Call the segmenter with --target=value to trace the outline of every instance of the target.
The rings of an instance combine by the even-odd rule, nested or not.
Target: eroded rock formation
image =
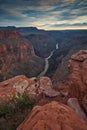
[[[50,103],[43,106],[38,106],[34,107],[31,113],[31,114],[28,115],[24,121],[17,129],[18,130],[37,130],[35,129],[40,130],[50,130],[48,129],[53,130],[87,130],[87,123],[76,114],[72,109],[65,105],[54,101]]]
[[[86,94],[87,90],[87,50],[80,50],[79,52],[71,56],[71,58],[69,62],[69,66],[68,66],[71,72],[72,73],[68,76],[68,80],[67,81],[69,85],[69,89],[70,89],[69,91],[71,95],[80,99],[82,99],[85,94]]]
[[[31,97],[35,97],[34,98],[38,97],[42,95],[50,97],[54,97],[60,94],[53,89],[52,88],[52,83],[50,79],[51,78],[45,77],[41,77],[40,79],[34,78],[36,77],[30,78],[25,77],[27,76],[21,75],[19,76],[17,76],[8,80],[4,81],[0,83],[0,102],[6,101],[18,96],[19,92],[21,96],[24,92],[28,94],[30,98]]]
[[[77,108],[79,104],[80,108],[81,107],[83,108],[87,115],[87,50],[80,50],[80,51],[72,55],[69,61],[69,65],[68,66],[69,70],[69,74],[68,75],[64,81],[58,85],[57,86],[57,90],[61,91],[61,92],[65,91],[68,95],[70,99],[70,97],[74,98],[77,98],[78,102],[78,105],[76,105],[76,108],[74,109],[79,109]],[[76,101],[74,101],[76,102],[71,101],[72,103],[70,104],[77,103]],[[56,79],[58,78],[57,76]],[[80,115],[80,112],[79,113]]]
[[[73,104],[74,107],[75,106],[77,107],[74,109],[78,109],[78,105],[81,106],[87,115],[87,50],[81,50],[75,54],[72,55],[70,61],[69,59],[69,63],[68,67],[70,71],[70,73],[67,77],[64,83],[63,82],[63,87],[66,87],[62,89],[66,89],[68,92],[69,95],[70,93],[70,97],[76,98],[78,99],[78,103],[79,104],[77,105],[76,105],[72,103],[75,103],[77,104],[77,101],[73,102],[72,100],[71,102],[69,105],[71,105],[71,108],[72,106],[71,104]],[[60,89],[62,85],[59,85],[58,88],[60,87]],[[78,113],[81,114],[81,112]],[[84,115],[83,113],[82,115]]]

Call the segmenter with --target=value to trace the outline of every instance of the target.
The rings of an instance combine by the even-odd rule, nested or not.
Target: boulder
[[[51,79],[47,77],[44,77],[40,78],[40,89],[44,92],[42,93],[49,97],[55,97],[59,95],[60,93],[59,92],[54,90],[53,87]]]
[[[32,130],[30,129],[35,130],[50,130],[48,129],[53,130],[87,130],[87,122],[85,121],[77,115],[75,111],[74,111],[69,107],[63,104],[53,101],[53,102],[47,104],[43,106],[38,106],[34,107],[34,108],[31,113],[32,114],[29,114],[23,122],[17,129],[18,130]]]

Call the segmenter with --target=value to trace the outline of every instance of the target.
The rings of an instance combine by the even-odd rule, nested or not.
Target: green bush
[[[37,101],[35,99],[31,98],[25,93],[21,96],[22,95],[18,94],[18,97],[11,100],[7,102],[3,103],[0,104],[0,130],[15,130],[18,126],[25,118],[27,115],[31,110]]]
[[[6,118],[7,116],[11,116],[12,115],[16,112],[20,111],[21,109],[21,111],[27,108],[31,110],[36,102],[36,100],[32,98],[30,98],[25,92],[22,96],[20,95],[16,98],[15,98],[10,101],[0,104],[0,117],[2,117]]]
[[[0,104],[0,117],[2,117],[6,118],[8,116],[12,115],[13,112],[14,114],[14,109],[12,105],[11,106],[10,102],[4,102],[6,103]]]
[[[25,107],[29,107],[31,110],[32,108],[36,102],[36,100],[32,98],[29,97],[28,94],[24,93],[22,96],[18,95],[20,96],[14,99],[16,104],[19,109],[24,109]]]

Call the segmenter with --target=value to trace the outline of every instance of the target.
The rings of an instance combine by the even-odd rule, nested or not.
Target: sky
[[[25,27],[29,27],[33,26],[36,27],[40,29],[51,30],[59,30],[76,29],[87,29],[87,0],[0,0],[0,26],[10,26]]]

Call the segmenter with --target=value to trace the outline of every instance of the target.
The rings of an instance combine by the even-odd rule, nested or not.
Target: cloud
[[[1,18],[0,21],[0,25],[9,25],[11,24],[19,26],[36,26],[40,28],[47,29],[55,28],[60,26],[63,27],[69,27],[73,26],[76,27],[75,24],[78,24],[79,27],[83,27],[83,24],[81,23],[87,23],[87,15],[86,17],[87,11],[87,0],[52,0],[14,0],[16,1],[8,0],[0,0],[0,14]],[[84,26],[86,26],[85,24]]]
[[[75,26],[73,27],[77,26],[75,27],[80,26],[87,26],[87,23],[78,23],[74,24],[59,24],[49,25],[52,27],[65,27],[72,26],[70,27]]]

